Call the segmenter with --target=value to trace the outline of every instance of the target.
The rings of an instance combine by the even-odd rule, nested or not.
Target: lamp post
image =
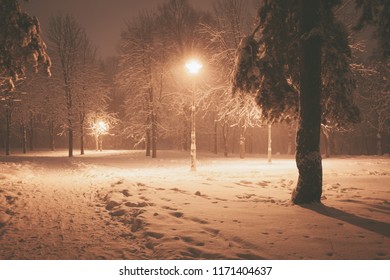
[[[101,152],[102,150],[102,138],[104,134],[107,134],[108,130],[108,126],[104,121],[100,120],[98,120],[96,124],[96,136],[95,134],[96,140],[96,151],[100,150]]]
[[[201,63],[194,59],[189,61],[185,65],[189,73],[190,74],[194,76],[193,82],[192,97],[191,122],[191,171],[196,171],[196,137],[195,116],[195,77],[203,66]]]

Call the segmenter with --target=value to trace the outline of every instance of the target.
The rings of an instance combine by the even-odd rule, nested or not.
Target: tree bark
[[[292,194],[292,202],[296,204],[300,204],[316,202],[320,202],[322,193],[322,161],[320,151],[321,107],[321,39],[318,34],[320,25],[320,0],[300,0],[300,36],[301,40],[300,45],[300,85],[299,108],[299,121],[297,135],[297,141],[296,161],[299,172],[299,176],[296,188]]]

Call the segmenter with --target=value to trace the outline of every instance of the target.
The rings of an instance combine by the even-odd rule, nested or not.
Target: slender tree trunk
[[[7,156],[10,155],[10,149],[11,151],[10,142],[10,136],[11,116],[11,111],[10,106],[7,106],[6,109],[6,131],[5,148],[5,152]]]
[[[234,154],[235,150],[235,146],[236,134],[236,130],[237,129],[233,128],[232,139],[232,144],[231,151],[232,149],[232,154]]]
[[[300,45],[300,73],[299,120],[297,136],[297,141],[296,161],[299,172],[299,176],[297,185],[292,195],[292,202],[296,204],[300,204],[316,202],[320,202],[322,193],[322,161],[320,151],[321,108],[321,40],[317,34],[313,30],[320,27],[320,0],[300,0],[300,36],[301,40]]]
[[[214,123],[214,134],[213,132],[214,140],[214,154],[218,154],[218,122],[215,118]]]
[[[103,134],[100,134],[98,139],[99,141],[98,140],[99,144],[99,151],[102,152],[103,148]]]
[[[150,116],[151,136],[151,142],[152,158],[156,158],[157,156],[157,114],[155,108],[153,91],[153,87],[152,86],[149,90],[149,100]]]
[[[151,137],[152,143],[151,142],[152,150],[152,158],[156,158],[157,156],[157,141],[158,137],[157,132],[157,117],[155,111],[154,113],[154,108],[153,106],[152,119],[152,133]]]
[[[330,149],[329,136],[329,132],[324,128],[322,128],[321,131],[324,137],[323,136],[324,142],[325,154],[325,158],[329,158],[330,156],[330,151],[329,147]]]
[[[268,146],[267,153],[268,163],[271,163],[272,161],[272,124],[268,124]]]
[[[95,147],[96,151],[99,151],[99,134],[95,134]]]
[[[83,123],[80,123],[80,155],[84,155],[85,154],[84,147],[84,127]]]
[[[240,125],[239,131],[240,129],[239,147],[240,158],[243,159],[245,158],[246,144],[246,127],[242,125]]]
[[[65,78],[65,83],[66,87],[65,91],[67,104],[67,108],[68,120],[67,118],[68,126],[68,156],[73,158],[73,112],[72,114],[73,106],[72,93],[70,88],[68,79]]]
[[[146,130],[146,135],[145,144],[146,152],[146,156],[150,156],[151,154],[151,131],[149,127],[149,122],[150,124],[149,118],[148,116],[148,128]]]
[[[85,134],[84,130],[85,120],[85,104],[86,103],[82,102],[82,108],[79,114],[80,128],[80,154],[83,155],[85,154]]]
[[[68,128],[68,147],[69,147],[68,151],[68,155],[69,157],[73,157],[73,130],[72,128]]]
[[[382,132],[378,129],[376,136],[376,145],[377,155],[380,156],[383,154],[382,149]]]
[[[49,126],[50,143],[51,152],[52,151],[56,150],[55,149],[55,143],[54,126],[54,121],[50,121]]]
[[[224,150],[224,156],[227,157],[228,157],[228,126],[226,122],[224,122],[222,129],[223,142]]]
[[[329,155],[335,155],[337,154],[336,150],[335,139],[335,134],[333,129],[330,129],[328,135],[329,135],[328,139],[329,143]]]
[[[22,122],[21,125],[21,134],[22,142],[21,140],[23,154],[26,154],[27,152],[27,131],[26,126],[24,122]]]
[[[294,124],[290,123],[288,125],[288,139],[287,154],[290,155],[293,153],[293,125]]]
[[[34,149],[34,137],[33,116],[32,112],[30,112],[29,115],[29,132],[30,130],[29,137],[29,147],[30,151],[33,151]]]

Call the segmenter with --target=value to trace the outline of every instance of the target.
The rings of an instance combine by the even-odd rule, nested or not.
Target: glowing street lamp
[[[186,67],[189,73],[194,75],[198,74],[200,70],[203,66],[202,64],[197,61],[198,60],[192,59],[194,60],[191,60],[186,63]]]
[[[195,117],[195,77],[203,66],[201,63],[194,59],[189,61],[185,65],[189,73],[194,76],[192,95],[192,108],[191,113],[192,111],[191,120],[191,171],[196,171],[196,138]]]
[[[106,134],[108,130],[108,128],[107,124],[103,121],[100,120],[98,123],[98,128],[99,134]]]
[[[103,135],[108,133],[108,124],[101,120],[98,120],[95,126],[96,128],[95,134],[96,140],[96,150],[98,150],[102,151],[102,139]]]

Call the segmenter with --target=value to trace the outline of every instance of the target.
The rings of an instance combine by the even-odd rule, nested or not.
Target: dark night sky
[[[141,10],[155,8],[159,4],[169,0],[32,0],[28,3],[23,5],[25,11],[32,15],[38,16],[44,34],[50,17],[58,12],[69,13],[73,15],[81,25],[85,28],[90,39],[99,49],[99,55],[106,56],[114,55],[116,51],[116,46],[118,42],[120,33],[124,26],[124,22],[137,16],[138,12]],[[212,0],[187,0],[194,8],[202,10],[211,10],[212,4]]]

